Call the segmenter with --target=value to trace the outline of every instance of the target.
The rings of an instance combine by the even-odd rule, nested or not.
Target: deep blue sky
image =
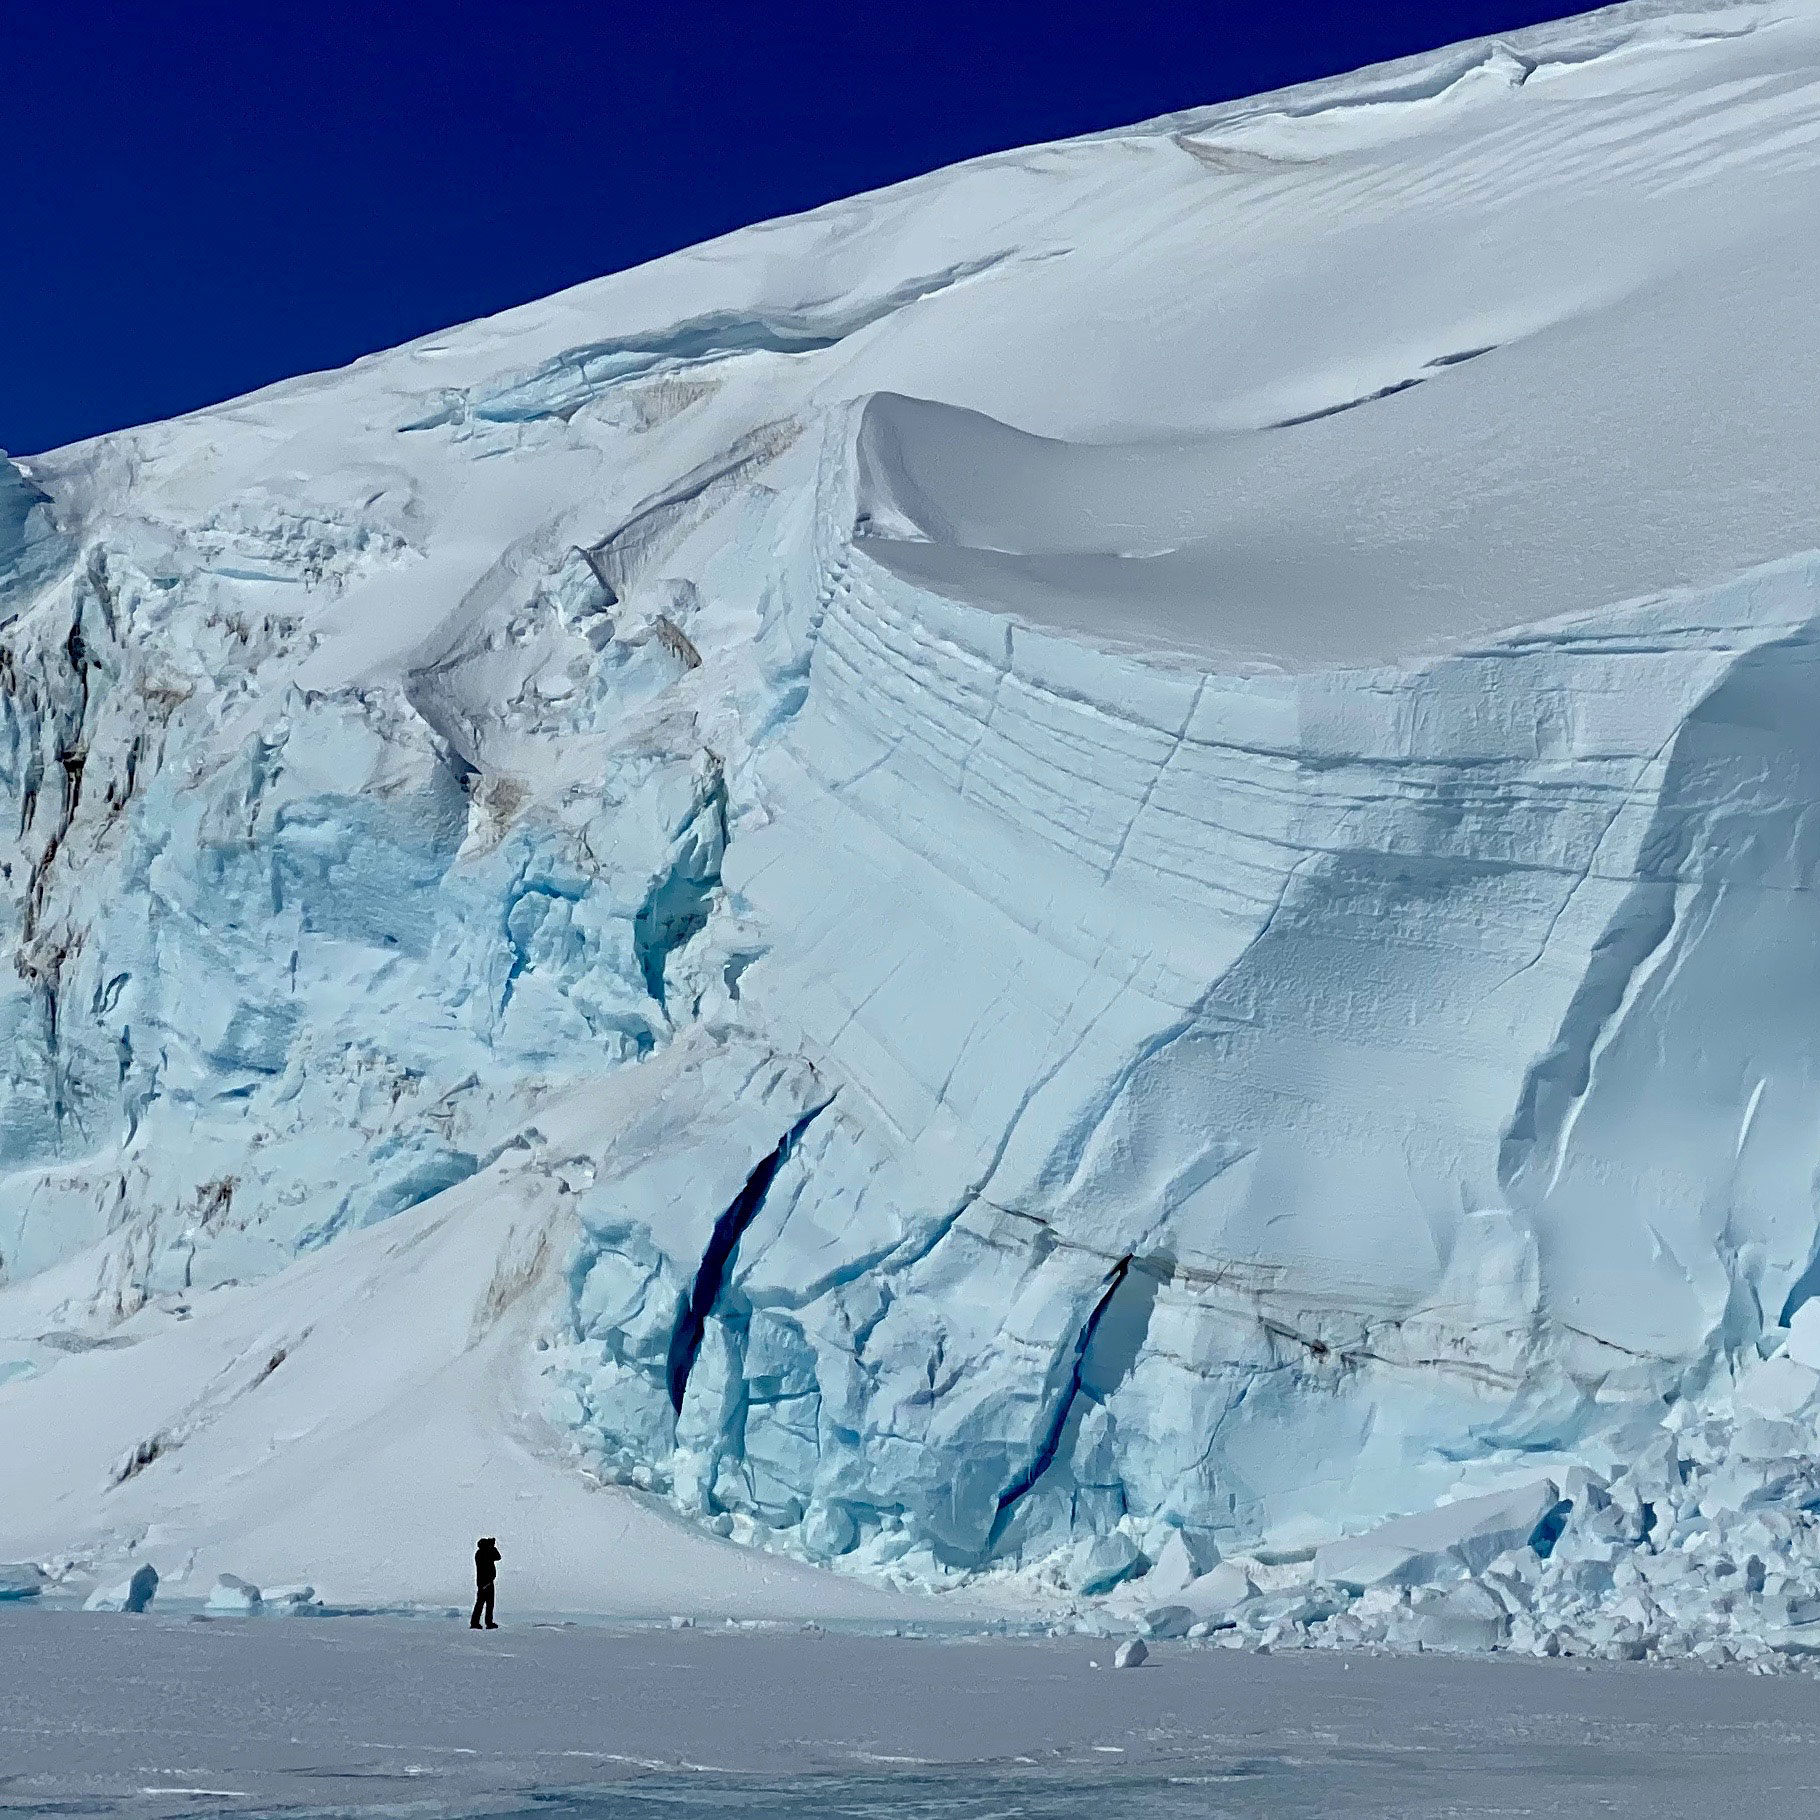
[[[0,0],[0,447],[30,453],[112,427],[163,417],[508,306],[753,221],[894,181],[981,152],[1120,124],[1542,19],[1564,9],[1514,0],[1243,0],[1151,5],[1148,0],[925,0],[752,6],[653,4],[286,4],[284,0]]]

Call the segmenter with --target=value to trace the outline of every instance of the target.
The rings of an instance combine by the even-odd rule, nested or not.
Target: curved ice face
[[[804,555],[771,630],[783,673],[803,672],[799,705],[754,765],[768,820],[732,841],[724,879],[774,942],[741,976],[744,1013],[842,1090],[720,1269],[700,1378],[679,1405],[674,1463],[654,1364],[627,1415],[625,1380],[594,1380],[588,1415],[621,1468],[657,1459],[689,1502],[800,1530],[805,1546],[954,1565],[1040,1557],[1125,1521],[1154,1544],[1170,1529],[1309,1529],[1438,1496],[1470,1461],[1488,1470],[1586,1445],[1630,1407],[1695,1389],[1806,1293],[1813,1238],[1810,850],[1820,565],[1803,558],[1739,580],[1512,633],[1416,668],[1235,678],[1097,654],[907,580],[876,560],[865,409],[830,444]],[[591,1313],[582,1350],[620,1345]],[[643,1318],[659,1265],[637,1271]]]
[[[1612,1463],[1669,1410],[1708,1409],[1817,1288],[1813,912],[1819,371],[1811,356],[1820,22],[1807,4],[1681,18],[1651,5],[1326,86],[941,173],[216,411],[0,470],[0,916],[12,965],[0,990],[0,1273],[26,1339],[0,1367],[6,1408],[56,1394],[63,1336],[208,1318],[211,1288],[262,1276],[319,1286],[337,1263],[510,1202],[515,1250],[373,1366],[375,1406],[539,1296],[499,1407],[556,1417],[560,1445],[735,1534],[926,1577],[1012,1563],[1091,1589],[1264,1536],[1278,1555],[1456,1495]],[[254,1394],[233,1374],[183,1387],[106,1455],[132,1464],[102,1501],[164,1522],[169,1458]],[[273,1346],[293,1387],[313,1371],[303,1308]],[[1435,1624],[1484,1630],[1476,1596]]]

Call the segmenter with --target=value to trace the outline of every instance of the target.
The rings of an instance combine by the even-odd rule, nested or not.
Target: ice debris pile
[[[218,1575],[204,1603],[205,1614],[212,1616],[298,1615],[320,1609],[313,1586],[303,1584],[289,1585],[265,1590],[237,1575],[224,1573]]]
[[[31,1563],[0,1563],[0,1602],[21,1601],[38,1597],[48,1583],[48,1577],[38,1565]]]
[[[1820,1303],[1802,1308],[1786,1343],[1747,1374],[1723,1407],[1682,1406],[1665,1422],[1613,1437],[1609,1478],[1583,1465],[1499,1492],[1464,1498],[1320,1546],[1236,1557],[1203,1572],[1179,1546],[1111,1596],[1095,1623],[1136,1627],[1149,1637],[1184,1637],[1263,1647],[1394,1647],[1635,1660],[1676,1657],[1773,1669],[1812,1665],[1820,1646]]]
[[[422,1207],[453,1223],[509,1201],[517,1235],[476,1286],[461,1345],[536,1307],[505,1397],[575,1471],[651,1489],[718,1533],[922,1585],[998,1573],[1062,1599],[1195,1586],[1249,1632],[1730,1650],[1803,1627],[1809,1488],[1799,1320],[1820,1282],[1820,953],[1811,937],[1820,840],[1820,466],[1811,300],[1820,281],[1820,6],[1641,4],[1293,92],[972,165],[758,230],[251,400],[0,469],[0,924],[10,956],[0,1007],[0,1339],[0,1415],[270,1277]],[[305,1308],[259,1356],[180,1387],[91,1490],[97,1532],[182,1517],[173,1459],[270,1378],[322,1370]],[[1547,1483],[1470,1548],[1426,1516]]]

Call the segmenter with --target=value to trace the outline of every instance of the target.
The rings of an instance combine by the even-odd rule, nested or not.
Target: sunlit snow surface
[[[0,489],[8,1079],[0,1087],[0,1453],[0,1551],[81,1574],[149,1554],[167,1571],[345,1575],[363,1596],[444,1593],[492,1495],[550,1510],[550,1604],[659,1600],[595,1533],[652,1514],[588,1484],[646,1487],[704,1528],[664,1583],[749,1595],[707,1532],[924,1586],[1001,1568],[1050,1601],[1110,1590],[1159,1608],[1223,1554],[1243,1561],[1252,1633],[1645,1651],[1787,1647],[1818,1617],[1812,1353],[1754,1368],[1820,1279],[1820,956],[1812,887],[1820,840],[1820,352],[1820,6],[1795,0],[1685,14],[1646,4],[1270,98],[979,162],[726,240],[346,369],[26,463]],[[1468,1537],[1372,1589],[1317,1572],[1313,1548],[1391,1517],[1512,1487],[1553,1515],[1489,1564]],[[778,1561],[772,1601],[840,1598]],[[1402,1581],[1474,1577],[1424,1613]],[[346,1525],[383,1510],[386,1571]]]
[[[558,1815],[567,1820],[885,1820],[1087,1820],[1110,1813],[1181,1820],[1506,1820],[1513,1814],[1614,1815],[1626,1820],[1708,1820],[1715,1812],[1773,1812],[1807,1782],[1820,1729],[1811,1683],[1648,1667],[1412,1657],[1242,1656],[1164,1644],[1141,1672],[1107,1673],[1105,1647],[1082,1639],[894,1639],[838,1634],[613,1631],[518,1622],[482,1639],[459,1625],[373,1621],[178,1622],[0,1612],[0,1744],[6,1812],[174,1820],[201,1812],[394,1820],[396,1816]]]

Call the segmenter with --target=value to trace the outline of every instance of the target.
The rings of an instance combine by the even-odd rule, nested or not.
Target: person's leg
[[[487,1601],[490,1589],[482,1587],[477,1589],[477,1594],[470,1620],[470,1628],[481,1628],[481,1616],[483,1603]]]
[[[497,1628],[494,1616],[495,1588],[494,1583],[489,1583],[484,1592],[485,1615],[485,1628]]]

